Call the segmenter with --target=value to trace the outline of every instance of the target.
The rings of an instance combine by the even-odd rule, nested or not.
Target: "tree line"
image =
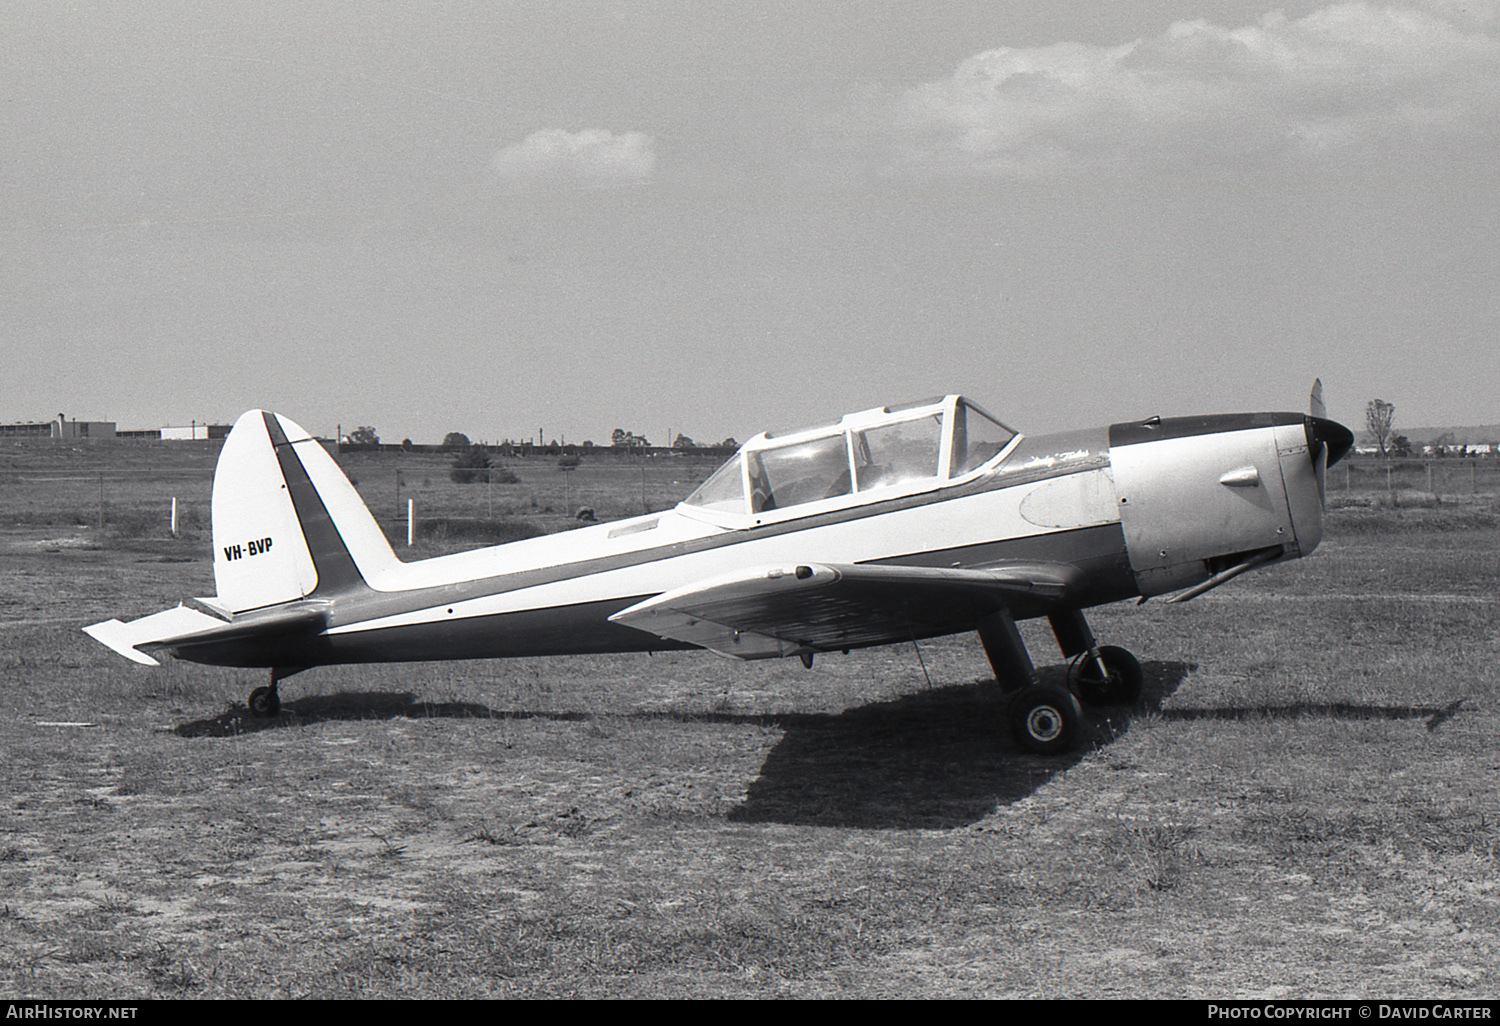
[[[1417,455],[1416,448],[1408,436],[1395,430],[1395,404],[1376,397],[1368,402],[1365,413],[1366,433],[1382,458],[1399,458]],[[1452,431],[1447,431],[1439,435],[1430,443],[1423,447],[1424,452],[1434,456],[1441,457],[1454,453],[1466,455],[1470,446],[1467,440],[1459,442]],[[1484,450],[1492,454],[1500,451],[1500,443],[1486,441],[1478,444],[1488,447]]]

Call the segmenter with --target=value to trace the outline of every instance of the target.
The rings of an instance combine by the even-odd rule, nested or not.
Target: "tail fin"
[[[212,527],[217,604],[232,614],[317,595],[326,595],[373,586],[400,562],[357,492],[322,445],[291,421],[269,412],[255,410],[242,415],[225,442],[217,463],[212,494]]]

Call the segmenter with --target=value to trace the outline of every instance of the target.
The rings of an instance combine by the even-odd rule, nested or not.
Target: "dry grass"
[[[76,545],[27,524],[0,537],[0,980],[17,997],[945,996],[1142,997],[1493,996],[1500,987],[1500,872],[1497,867],[1497,530],[1465,516],[1370,526],[1365,510],[1337,510],[1315,558],[1249,576],[1184,606],[1108,607],[1091,617],[1098,635],[1135,650],[1147,665],[1147,708],[1091,719],[1092,744],[1069,758],[1023,756],[999,725],[983,654],[967,637],[923,644],[930,687],[910,646],[797,663],[739,665],[696,654],[315,669],[287,681],[281,718],[253,721],[242,704],[259,675],[176,664],[153,671],[124,663],[76,630],[106,615],[137,615],[212,588],[206,540],[69,532]],[[1056,661],[1044,625],[1022,625],[1041,663]]]

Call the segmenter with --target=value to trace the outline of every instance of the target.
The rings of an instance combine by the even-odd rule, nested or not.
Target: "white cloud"
[[[1106,47],[1067,42],[1032,48],[999,48],[968,58],[946,79],[915,86],[867,108],[857,133],[907,170],[1033,174],[1060,168],[1139,165],[1150,162],[1233,160],[1252,154],[1290,151],[1323,152],[1367,145],[1418,144],[1436,134],[1500,137],[1500,48],[1493,0],[1457,6],[1436,0],[1423,6],[1377,7],[1362,2],[1331,5],[1297,21],[1273,12],[1249,26],[1229,30],[1203,21],[1177,22],[1159,37]]]
[[[651,179],[656,164],[652,138],[640,132],[627,132],[617,135],[607,130],[587,129],[575,133],[559,129],[536,131],[522,141],[502,148],[492,158],[491,167],[504,179],[523,182],[573,184],[591,187],[603,187],[644,183]]]

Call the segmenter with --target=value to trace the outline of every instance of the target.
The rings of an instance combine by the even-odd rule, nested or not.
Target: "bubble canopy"
[[[1020,435],[960,395],[952,395],[899,406],[886,406],[846,415],[834,425],[756,436],[679,505],[682,511],[761,517],[796,508],[798,514],[875,498],[939,487],[976,473],[1003,458]]]

